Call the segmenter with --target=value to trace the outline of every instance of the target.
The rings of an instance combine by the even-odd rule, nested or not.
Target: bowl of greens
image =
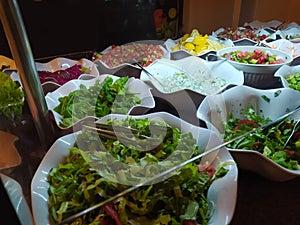
[[[152,126],[168,127],[168,129],[173,135],[155,135],[158,133],[151,131],[151,137],[161,137],[160,145],[146,152],[127,146],[122,142],[99,136],[98,133],[87,130],[83,130],[63,136],[53,143],[36,171],[31,184],[33,217],[36,224],[50,224],[50,220],[58,222],[75,213],[120,193],[137,184],[144,183],[137,188],[101,207],[81,218],[81,224],[89,224],[96,220],[107,223],[112,222],[116,224],[162,224],[173,223],[182,224],[187,220],[200,224],[224,225],[231,221],[235,209],[237,189],[237,167],[227,149],[223,147],[215,152],[186,164],[166,177],[150,182],[154,175],[174,166],[182,160],[187,160],[222,143],[220,137],[215,133],[207,129],[192,125],[177,117],[165,112],[159,112],[145,115],[132,115],[110,114],[98,120],[95,124],[110,124],[126,126],[148,133]],[[107,163],[103,167],[103,157],[111,157],[113,164]],[[186,159],[172,160],[176,156],[185,155]],[[111,173],[103,173],[111,169],[116,170]],[[121,179],[114,180],[118,175]],[[114,151],[121,148],[123,151]],[[60,204],[66,206],[61,208]],[[96,143],[100,141],[100,145]]]
[[[86,119],[100,118],[111,113],[128,114],[132,113],[137,114],[143,114],[155,106],[155,102],[151,92],[151,88],[141,80],[127,77],[119,77],[107,74],[104,74],[92,79],[86,80],[77,79],[69,81],[52,92],[48,92],[45,97],[48,108],[52,113],[57,126],[62,129],[66,129],[72,127]]]
[[[217,95],[207,96],[200,105],[197,111],[197,117],[201,120],[205,122],[208,128],[219,133],[224,140],[230,142],[227,146],[235,159],[239,167],[243,169],[253,171],[271,180],[278,181],[285,181],[300,176],[299,158],[300,152],[297,133],[299,128],[296,123],[300,118],[300,113],[296,112],[278,123],[263,129],[258,129],[249,135],[241,136],[247,132],[262,126],[295,109],[300,106],[300,92],[287,88],[262,90],[246,86],[236,86],[223,93]],[[290,138],[295,125],[295,134]]]
[[[283,66],[275,72],[274,76],[277,77],[279,77],[282,83],[283,87],[295,89],[294,90],[300,91],[300,65],[293,66],[287,65],[285,65]]]

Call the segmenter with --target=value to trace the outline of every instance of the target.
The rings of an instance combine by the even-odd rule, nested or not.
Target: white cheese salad
[[[164,89],[165,92],[175,92],[184,89],[189,89],[202,94],[207,95],[215,94],[219,92],[227,83],[224,79],[217,77],[211,76],[211,74],[209,73],[197,72],[192,75],[182,71],[183,72],[176,72],[172,74],[159,74],[154,76],[161,81],[161,83],[165,84]]]

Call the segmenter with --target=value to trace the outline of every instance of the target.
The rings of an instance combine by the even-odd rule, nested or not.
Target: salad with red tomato
[[[224,57],[233,61],[241,63],[250,64],[281,64],[285,62],[283,59],[276,55],[272,55],[271,52],[267,51],[265,51],[258,49],[253,50],[255,51],[246,51],[238,50],[223,54],[222,57]]]
[[[296,123],[294,120],[287,118],[279,123],[266,129],[260,129],[227,145],[228,148],[235,149],[253,150],[259,152],[285,168],[293,170],[299,170],[300,152],[300,127],[297,126],[294,134],[286,146],[284,147],[285,142],[287,141]],[[249,106],[245,115],[244,118],[236,118],[231,115],[225,125],[225,129],[224,138],[226,142],[247,132],[266,124],[271,121],[269,118],[265,118],[257,114],[253,107]]]

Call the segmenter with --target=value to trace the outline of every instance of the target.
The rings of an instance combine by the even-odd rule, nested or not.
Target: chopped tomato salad
[[[271,53],[267,51],[263,51],[259,49],[255,49],[254,51],[244,51],[238,50],[223,54],[222,56],[231,60],[234,61],[247,64],[280,64],[285,62],[283,59],[275,55],[272,55]]]

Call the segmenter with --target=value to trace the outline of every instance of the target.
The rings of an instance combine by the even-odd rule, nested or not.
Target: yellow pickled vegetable
[[[187,50],[194,50],[195,49],[195,45],[189,42],[188,42],[184,44],[184,48]]]
[[[205,45],[207,41],[208,36],[206,35],[204,36],[199,36],[195,38],[194,39],[192,42],[194,45]]]
[[[209,50],[218,50],[227,47],[215,41],[209,39],[207,34],[203,35],[201,35],[197,29],[193,29],[191,33],[187,33],[183,35],[183,36],[172,49],[172,51],[176,51],[181,50],[179,49],[185,50],[194,55],[198,55],[204,53]]]

